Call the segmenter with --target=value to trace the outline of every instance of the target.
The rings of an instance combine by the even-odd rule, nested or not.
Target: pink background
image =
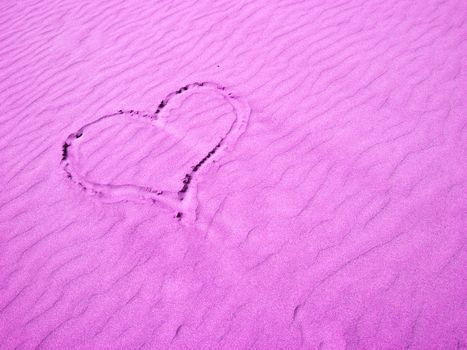
[[[467,185],[467,1],[311,1],[3,1],[0,5],[0,349],[467,349],[466,269]],[[216,88],[201,94],[195,87],[166,102],[162,127],[155,127],[124,116],[93,124],[69,151],[83,182],[81,186],[67,178],[61,158],[64,141],[84,125],[123,109],[153,116],[160,102],[181,87],[202,82],[218,84],[249,112],[244,128],[195,173],[179,220],[172,204],[136,199],[146,187],[177,192],[186,173],[210,151],[234,123],[236,111]],[[92,193],[92,182],[102,193]]]

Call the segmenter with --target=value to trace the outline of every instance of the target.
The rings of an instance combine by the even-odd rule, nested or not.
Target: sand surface
[[[467,1],[434,1],[378,0],[280,1],[3,1],[0,9],[0,349],[306,349],[333,350],[372,349],[467,349],[467,251]]]

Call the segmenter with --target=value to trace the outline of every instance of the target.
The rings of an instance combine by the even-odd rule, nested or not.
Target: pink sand
[[[126,1],[4,1],[0,5],[0,349],[467,349],[467,256],[465,247],[467,227],[467,1]]]

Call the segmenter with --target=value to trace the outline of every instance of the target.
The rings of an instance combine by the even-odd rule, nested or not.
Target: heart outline
[[[98,197],[105,202],[122,202],[150,203],[160,205],[176,212],[175,218],[186,223],[193,223],[197,220],[196,205],[196,194],[197,182],[202,173],[207,170],[205,164],[210,158],[211,164],[234,146],[245,132],[249,123],[251,109],[248,103],[223,86],[213,82],[195,82],[170,93],[162,100],[154,113],[144,113],[137,110],[120,110],[115,113],[104,115],[80,127],[76,132],[69,134],[62,146],[62,158],[60,164],[67,178],[91,195]],[[148,126],[155,127],[181,140],[181,133],[167,121],[169,116],[167,106],[175,105],[172,109],[180,106],[183,102],[182,98],[185,92],[193,90],[215,92],[224,98],[233,108],[235,118],[229,129],[203,159],[193,166],[185,175],[182,188],[177,192],[154,188],[150,186],[143,186],[131,184],[121,184],[101,183],[89,180],[74,168],[73,161],[77,161],[77,156],[72,151],[74,146],[85,133],[86,129],[108,118],[129,117],[135,120],[148,122]]]

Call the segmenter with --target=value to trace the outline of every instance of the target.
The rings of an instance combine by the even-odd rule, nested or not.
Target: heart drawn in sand
[[[247,103],[224,87],[212,82],[202,82],[187,85],[169,94],[160,103],[155,112],[147,113],[135,110],[120,110],[116,113],[105,115],[83,126],[77,131],[69,135],[63,144],[61,166],[70,180],[86,192],[107,202],[130,201],[160,205],[174,211],[178,219],[188,221],[195,220],[196,197],[195,192],[197,183],[207,171],[212,163],[234,148],[239,137],[245,132],[251,111]]]

